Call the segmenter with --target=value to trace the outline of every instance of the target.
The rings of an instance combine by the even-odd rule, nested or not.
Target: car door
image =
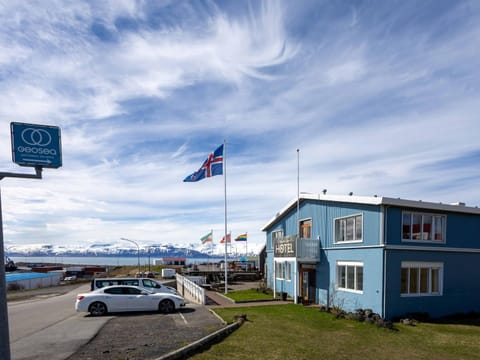
[[[142,279],[142,286],[147,289],[151,291],[156,292],[158,291],[160,287],[159,284],[149,279]]]
[[[117,287],[112,287],[104,290],[104,294],[103,299],[107,306],[108,311],[112,312],[123,311],[128,311],[127,296],[124,291],[122,286]]]
[[[154,296],[150,293],[137,288],[125,288],[128,293],[127,299],[127,303],[129,310],[134,311],[144,311],[157,310],[158,306],[157,301]]]

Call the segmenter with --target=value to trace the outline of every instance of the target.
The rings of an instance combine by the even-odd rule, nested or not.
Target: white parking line
[[[178,313],[181,317],[186,325],[188,325],[188,322],[187,321],[181,312],[178,312]]]

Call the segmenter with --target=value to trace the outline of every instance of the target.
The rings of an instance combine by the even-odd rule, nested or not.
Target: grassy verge
[[[227,359],[231,360],[248,358],[265,359],[366,359],[372,358],[393,360],[401,359],[478,359],[480,352],[480,327],[472,325],[457,325],[420,323],[415,326],[395,324],[398,332],[351,320],[337,319],[331,314],[320,312],[317,308],[305,307],[298,305],[282,305],[216,309],[217,313],[228,322],[232,321],[235,315],[246,314],[248,320],[239,329],[224,340],[204,352],[193,357],[195,359]]]
[[[237,290],[229,292],[226,296],[237,302],[261,301],[266,300],[273,300],[273,296],[272,294],[268,294],[258,291],[254,289],[251,289],[247,290]]]

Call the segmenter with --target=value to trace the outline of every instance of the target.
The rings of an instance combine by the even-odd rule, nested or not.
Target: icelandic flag
[[[223,174],[223,150],[224,146],[223,144],[217,148],[214,152],[210,153],[208,157],[197,171],[186,177],[183,181],[186,182],[195,182],[201,180],[205,178]]]

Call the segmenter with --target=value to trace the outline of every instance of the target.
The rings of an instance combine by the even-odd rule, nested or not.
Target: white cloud
[[[442,15],[426,6],[423,21],[408,6],[393,13],[382,6],[299,3],[280,2],[224,3],[114,1],[97,3],[7,3],[0,6],[0,20],[5,30],[0,36],[0,165],[3,171],[34,172],[11,164],[9,121],[19,121],[59,125],[62,129],[63,168],[43,170],[44,180],[4,179],[1,183],[6,240],[10,243],[108,241],[124,237],[150,242],[195,242],[208,231],[223,232],[223,178],[217,177],[196,183],[182,183],[183,178],[198,168],[209,152],[227,138],[228,227],[234,234],[248,231],[251,244],[265,241],[260,228],[296,194],[296,148],[300,149],[301,191],[318,192],[327,187],[328,192],[429,199],[433,201],[479,203],[480,198],[470,191],[479,174],[474,163],[445,169],[437,165],[478,151],[478,94],[478,50],[472,45],[480,39],[479,8],[453,4]]]

